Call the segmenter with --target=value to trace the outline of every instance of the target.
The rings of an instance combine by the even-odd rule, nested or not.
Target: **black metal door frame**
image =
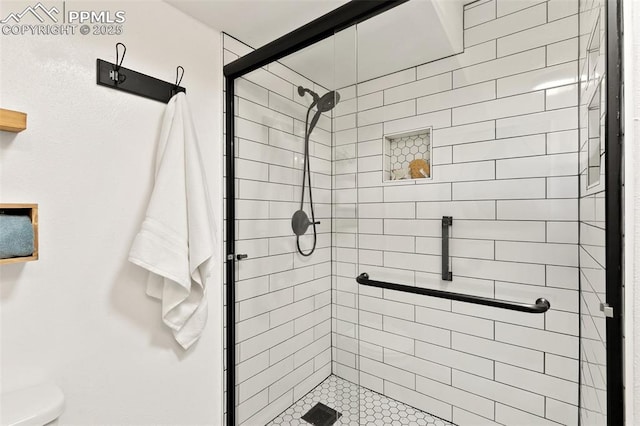
[[[605,179],[606,195],[606,302],[613,308],[614,316],[606,319],[607,359],[607,417],[609,426],[618,426],[624,424],[623,351],[623,281],[622,175],[622,131],[621,127],[622,39],[622,0],[607,0],[607,85],[605,139],[606,161]],[[226,361],[227,425],[236,426],[235,402],[235,282],[236,278],[235,227],[236,216],[235,203],[235,79],[331,36],[335,33],[402,4],[409,0],[353,0],[348,3],[250,53],[224,66],[226,119],[225,151],[226,155],[226,279],[226,322],[227,326],[226,343]]]

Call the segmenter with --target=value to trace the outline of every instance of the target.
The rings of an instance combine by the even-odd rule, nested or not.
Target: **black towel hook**
[[[172,88],[171,95],[173,96],[179,92],[179,86],[184,76],[185,71],[183,67],[179,65],[176,69],[176,78],[173,89]],[[182,70],[182,74],[180,74],[180,70]]]
[[[182,66],[178,66],[176,69],[176,81],[175,85],[177,88],[180,84],[184,75],[185,70],[184,69]],[[180,76],[178,80],[178,78],[180,70],[182,70],[182,74]]]
[[[110,72],[110,76],[111,80],[115,82],[115,84],[121,83],[125,81],[126,77],[119,72],[126,54],[126,47],[123,43],[119,42],[116,45],[116,57],[115,66],[114,70]],[[122,46],[123,50],[122,57],[119,57],[119,46]]]

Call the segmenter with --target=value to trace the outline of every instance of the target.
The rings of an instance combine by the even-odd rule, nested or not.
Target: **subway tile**
[[[480,338],[460,333],[452,333],[452,349],[509,364],[515,365],[532,370],[542,372],[545,365],[544,354],[541,352],[492,340]]]
[[[383,91],[379,91],[377,92],[371,93],[367,95],[359,96],[357,99],[357,111],[362,111],[382,106],[384,103]]]
[[[501,179],[533,177],[564,176],[577,174],[576,166],[578,158],[577,153],[567,153],[565,154],[560,154],[531,157],[500,160],[496,160],[496,178]]]
[[[445,164],[452,164],[452,146],[446,146],[444,147],[437,147],[432,149],[431,160],[431,164],[434,166]]]
[[[357,131],[357,138],[358,142],[367,141],[375,139],[380,139],[383,135],[383,125],[379,123],[366,126],[359,125]]]
[[[452,228],[452,236],[456,238],[469,238],[499,240],[530,241],[534,241],[545,242],[545,223],[533,221],[499,221],[457,220],[454,214],[454,224]]]
[[[358,113],[357,118],[359,125],[367,125],[406,117],[415,115],[416,111],[416,103],[414,99],[406,101],[364,111]]]
[[[250,358],[284,341],[293,336],[293,323],[290,322],[269,330],[252,338],[238,344],[238,360],[241,362]]]
[[[462,333],[475,335],[480,337],[493,338],[493,321],[481,319],[476,319],[472,322],[468,322],[468,317],[464,315],[421,307],[416,307],[415,317],[417,322],[437,327],[440,327],[454,331],[458,331]]]
[[[564,86],[548,89],[546,91],[546,110],[558,109],[577,105],[578,101],[578,84],[573,84],[571,85]]]
[[[248,379],[265,370],[269,367],[269,355],[267,350],[254,357],[247,360],[243,362],[237,363],[236,368],[236,373],[237,383],[241,383]]]
[[[453,162],[464,162],[507,158],[524,157],[538,155],[542,155],[546,153],[546,142],[545,135],[533,135],[520,137],[495,140],[491,141],[470,143],[453,146]]]
[[[576,291],[572,290],[548,287],[543,286],[543,284],[535,285],[525,285],[496,281],[495,286],[496,296],[507,300],[535,300],[542,297],[549,301],[553,310],[558,310],[575,313],[578,313],[578,299]]]
[[[361,326],[358,327],[360,340],[384,347],[390,348],[396,351],[403,352],[412,355],[414,354],[414,345],[413,340],[396,333],[391,333],[370,328]]]
[[[486,200],[523,199],[528,199],[545,198],[546,192],[546,185],[544,177],[536,179],[510,179],[473,182],[453,183],[453,200]]]
[[[453,109],[453,125],[459,125],[490,120],[499,118],[522,115],[542,111],[545,109],[545,97],[544,92],[538,92],[528,93],[470,105],[458,107]]]
[[[450,256],[455,257],[465,257],[485,259],[494,259],[494,242],[485,240],[453,239],[450,239]],[[442,238],[416,237],[416,253],[441,256],[441,252]]]
[[[260,391],[266,388],[273,383],[274,379],[293,371],[293,357],[288,357],[241,383],[237,386],[238,398],[239,403],[243,402]]]
[[[484,141],[494,139],[496,135],[495,128],[495,121],[492,120],[484,122],[446,128],[434,130],[434,135],[432,143],[434,147],[461,144],[471,142]]]
[[[550,66],[566,62],[573,61],[578,59],[578,44],[579,38],[575,37],[570,39],[547,45],[547,66]]]
[[[578,387],[576,383],[539,373],[500,363],[496,363],[495,380],[507,384],[517,387],[524,388],[542,395],[548,396],[564,402],[576,405],[578,404]]]
[[[389,121],[385,120],[384,125],[384,134],[391,134],[422,129],[428,127],[432,127],[435,129],[439,129],[451,126],[451,114],[449,110],[444,110],[431,113],[421,114],[399,119],[392,119]]]
[[[264,294],[269,292],[269,278],[265,276],[247,280],[236,281],[236,300],[240,301]]]
[[[539,133],[554,132],[573,129],[577,128],[577,108],[566,108],[564,109],[556,110],[516,117],[506,118],[497,120],[496,125],[496,133],[499,138]]]
[[[432,183],[434,184],[411,185],[389,186],[384,186],[384,196],[385,206],[394,207],[387,203],[402,202],[431,201],[446,201],[451,199],[451,184],[447,183]],[[410,208],[406,203],[399,207]],[[408,214],[403,217],[410,217]]]
[[[507,385],[494,380],[490,380],[460,371],[454,370],[452,373],[452,382],[455,387],[490,399],[498,402],[507,404],[512,406],[516,406],[525,411],[542,416],[544,415],[545,401],[543,396]],[[502,365],[497,362],[496,365]]]
[[[247,279],[279,272],[292,268],[293,264],[292,263],[293,260],[291,254],[283,254],[283,255],[264,257],[265,258],[248,259],[244,260],[239,268],[237,276],[239,280]]]
[[[401,220],[391,219],[385,219],[383,224],[384,228],[384,233],[388,235],[399,235],[422,236],[431,236],[433,237],[441,235],[441,220],[409,220],[405,219]]]
[[[495,163],[492,161],[484,161],[480,162],[475,162],[460,164],[454,164],[440,165],[434,168],[432,173],[434,182],[456,182],[482,180],[493,179],[495,178]],[[421,199],[419,201],[425,201],[427,200]],[[450,194],[448,198],[450,199]]]
[[[238,157],[249,160],[289,167],[293,167],[293,154],[291,151],[241,139],[238,144]]]
[[[546,418],[562,424],[573,425],[579,424],[578,417],[579,410],[578,406],[558,401],[551,398],[546,398]],[[596,422],[595,424],[603,424],[600,422]]]
[[[444,365],[431,362],[424,359],[397,352],[390,349],[384,348],[384,363],[398,368],[405,371],[412,372],[418,375],[425,377],[447,384],[451,384],[451,369]]]
[[[579,181],[577,176],[566,176],[562,177],[547,177],[547,198],[578,198],[578,191]]]
[[[497,39],[506,35],[520,32],[526,29],[546,23],[546,4],[541,4],[509,15],[500,17],[495,19],[468,29],[464,31],[464,38],[465,46],[471,46],[488,40]]]
[[[419,392],[436,396],[439,399],[447,403],[464,408],[472,412],[487,418],[493,418],[494,408],[494,402],[486,398],[481,397],[457,388],[453,387],[419,376],[416,376],[416,390]]]
[[[457,70],[453,72],[453,88],[459,87],[491,80],[545,67],[545,48],[543,47],[490,61],[478,64]]]
[[[540,315],[537,316],[526,313],[485,306],[454,301],[452,304],[452,311],[474,317],[484,318],[499,322],[511,324],[521,325],[534,328],[544,329],[544,317]],[[490,297],[495,299],[495,291]],[[456,279],[455,274],[453,279]]]
[[[439,219],[443,216],[451,216],[455,217],[456,221],[460,219],[495,219],[495,202],[491,201],[427,201],[425,202],[417,202],[416,219]]]
[[[358,241],[359,247],[374,250],[384,250],[388,251],[411,252],[415,250],[415,238],[408,236],[377,235],[370,235],[364,234],[358,236]]]
[[[373,375],[377,376],[383,379],[410,389],[415,389],[415,374],[411,372],[400,369],[386,363],[381,363],[365,357],[360,357],[360,366],[361,370]]]
[[[525,425],[548,426],[557,426],[557,423],[547,420],[542,417],[533,415],[518,409],[513,408],[496,402],[496,413],[495,420],[501,424]]]
[[[570,152],[577,152],[578,148],[578,130],[569,130],[560,132],[548,133],[547,136],[547,153],[550,154]]]
[[[411,219],[415,217],[415,204],[413,203],[392,202],[392,199],[384,203],[368,203],[359,208],[359,218],[372,218],[395,219]]]
[[[489,426],[498,426],[499,424],[485,418],[469,412],[458,407],[453,407],[453,420],[454,424],[461,425]]]
[[[301,105],[288,98],[284,97],[270,91],[269,96],[269,103],[268,108],[273,111],[276,111],[282,114],[292,117],[296,119],[301,120],[305,119],[306,114],[308,110],[307,110],[306,106]],[[330,130],[330,128],[326,130]]]
[[[338,117],[352,114],[357,112],[357,105],[360,99],[356,98],[346,100],[340,99],[333,110],[334,120]]]
[[[265,88],[258,85],[244,78],[238,78],[235,82],[235,94],[239,97],[268,107],[269,95],[269,91]]]
[[[498,17],[504,16],[536,5],[540,3],[544,3],[544,0],[496,0],[496,13]]]
[[[414,340],[425,341],[446,347],[450,346],[451,338],[451,332],[447,329],[436,327],[414,322],[412,317],[408,320],[385,316],[383,324],[384,331],[394,336],[404,336],[405,339],[400,341],[401,345],[397,347],[392,346],[388,344],[381,344],[381,346],[385,346],[397,351],[413,354],[414,344]]]
[[[266,126],[281,130],[286,132],[293,133],[293,118],[263,106],[241,99],[238,102],[238,116]]]
[[[425,307],[449,311],[451,306],[451,301],[442,298],[428,297],[417,297],[413,294],[399,291],[389,290],[384,290],[383,295],[384,299]],[[433,282],[433,278],[439,275],[441,276],[440,272],[436,273],[430,273],[415,271],[415,276],[419,276],[416,280],[416,287],[429,288],[429,281]],[[425,275],[429,277],[429,279],[424,279]]]
[[[578,357],[578,339],[577,337],[541,330],[496,322],[495,326],[496,340],[532,349],[577,359]]]
[[[273,292],[237,303],[238,309],[238,319],[240,320],[247,319],[289,304],[293,302],[293,290],[290,288]]]
[[[438,290],[450,291],[459,293],[470,294],[485,297],[493,297],[494,291],[493,281],[471,278],[455,276],[453,281],[443,281],[440,273],[428,273],[416,272],[416,280],[417,286],[424,288],[430,288]],[[414,299],[416,304],[427,307],[432,307],[440,309],[451,310],[451,301],[445,299],[431,298],[428,297],[423,299]],[[427,300],[435,301],[446,302],[446,308],[442,308],[433,303],[428,303]]]
[[[578,222],[547,222],[547,242],[553,243],[578,244]]]
[[[360,295],[359,300],[359,308],[366,311],[382,314],[388,316],[410,320],[413,320],[414,316],[414,308],[412,305],[368,296]]]
[[[465,8],[464,13],[464,28],[466,29],[483,23],[489,21],[496,19],[496,11],[495,0],[491,0],[483,3],[471,8]]]
[[[450,72],[426,78],[402,85],[387,89],[384,92],[384,104],[387,105],[436,93],[451,90],[452,86],[452,77]]]
[[[546,313],[546,324],[545,329],[551,331],[578,336],[579,332],[579,319],[578,314],[554,310]]]
[[[437,272],[441,270],[442,265],[440,256],[426,255],[407,253],[386,251],[384,254],[384,267],[429,272]]]
[[[269,165],[266,163],[262,163],[254,161],[247,160],[240,158],[236,158],[236,178],[240,179],[257,180],[268,181],[269,173]]]
[[[572,267],[563,267],[548,265],[546,274],[547,278],[547,286],[577,290],[578,288],[578,268]]]
[[[362,96],[371,93],[386,89],[392,87],[408,83],[416,79],[416,72],[415,68],[410,68],[405,70],[360,83],[357,86],[357,92],[358,96]]]
[[[564,86],[577,82],[577,63],[573,61],[522,73],[512,76],[501,78],[497,80],[497,96],[502,97]],[[575,106],[577,103],[577,94],[573,104],[565,106]],[[547,109],[555,109],[548,106]]]
[[[269,141],[269,128],[261,124],[254,122],[249,119],[244,119],[240,117],[236,116],[235,124],[236,128],[236,136],[239,138],[267,144]]]
[[[379,138],[375,140],[363,142],[358,142],[357,147],[358,156],[382,155],[383,151],[383,144],[381,138]]]
[[[256,394],[252,397],[246,400],[242,403],[238,405],[238,413],[237,420],[239,424],[242,424],[249,420],[252,415],[267,406],[269,402],[268,397],[268,389],[264,389],[264,390]]]
[[[422,79],[431,76],[455,70],[491,60],[496,58],[496,44],[495,39],[487,42],[464,48],[464,52],[445,58],[424,64],[417,67],[417,78]]]
[[[578,17],[575,15],[526,30],[501,38],[497,40],[497,51],[498,57],[509,55],[553,43],[569,39],[578,35]]]
[[[544,284],[545,277],[544,276],[545,272],[544,265],[528,264],[520,263],[485,260],[461,258],[452,258],[452,269],[454,274],[469,277],[509,281],[533,284]]]
[[[578,257],[577,246],[572,244],[535,243],[530,242],[496,241],[496,260],[555,265],[564,266],[578,266]]]
[[[553,220],[558,221],[571,220],[575,221],[578,217],[578,206],[577,200],[565,199],[556,199],[554,200],[501,200],[497,201],[497,218],[505,220]]]
[[[278,94],[288,99],[293,99],[293,93],[294,89],[291,83],[270,72],[263,68],[259,69],[243,75],[244,78],[260,86]]]
[[[440,365],[450,367],[455,370],[465,371],[475,375],[491,379],[493,378],[493,362],[489,359],[479,357],[462,352],[420,341],[416,341],[415,355],[419,358],[434,362]],[[421,375],[426,377],[433,378],[427,375]],[[453,374],[456,374],[454,370]]]
[[[346,115],[339,117],[333,118],[333,131],[339,131],[343,130],[356,128],[356,114],[349,114],[351,115]]]

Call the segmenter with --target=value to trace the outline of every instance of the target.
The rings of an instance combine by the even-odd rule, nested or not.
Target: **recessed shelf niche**
[[[27,256],[14,257],[0,258],[0,265],[38,260],[38,204],[4,204],[0,203],[0,214],[5,215],[28,216],[33,230],[33,252]]]
[[[431,159],[432,147],[432,127],[407,132],[385,135],[383,139],[384,152],[383,159],[383,182],[413,181],[414,182],[431,179],[432,175]]]

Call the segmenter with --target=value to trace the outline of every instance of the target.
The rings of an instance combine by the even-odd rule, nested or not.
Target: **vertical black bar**
[[[452,224],[452,216],[442,216],[442,257],[441,255],[442,262],[442,280],[452,281],[452,273],[449,268],[450,257],[449,254],[449,228]]]
[[[225,100],[226,108],[225,122],[226,128],[226,241],[226,301],[227,355],[226,359],[227,367],[226,379],[227,383],[227,425],[235,426],[236,422],[235,417],[235,309],[235,181],[235,130],[234,126],[235,120],[235,83],[233,78],[225,78],[226,96]]]
[[[606,319],[607,371],[607,425],[624,425],[623,350],[623,337],[622,316],[623,312],[622,277],[623,236],[622,221],[622,141],[621,119],[622,69],[621,49],[622,37],[621,25],[622,19],[622,2],[618,0],[608,0],[606,7],[607,24],[606,33],[607,45],[606,82],[607,86],[605,142],[606,162],[605,182],[606,188],[605,200],[606,206],[606,303],[613,308],[613,317]]]

